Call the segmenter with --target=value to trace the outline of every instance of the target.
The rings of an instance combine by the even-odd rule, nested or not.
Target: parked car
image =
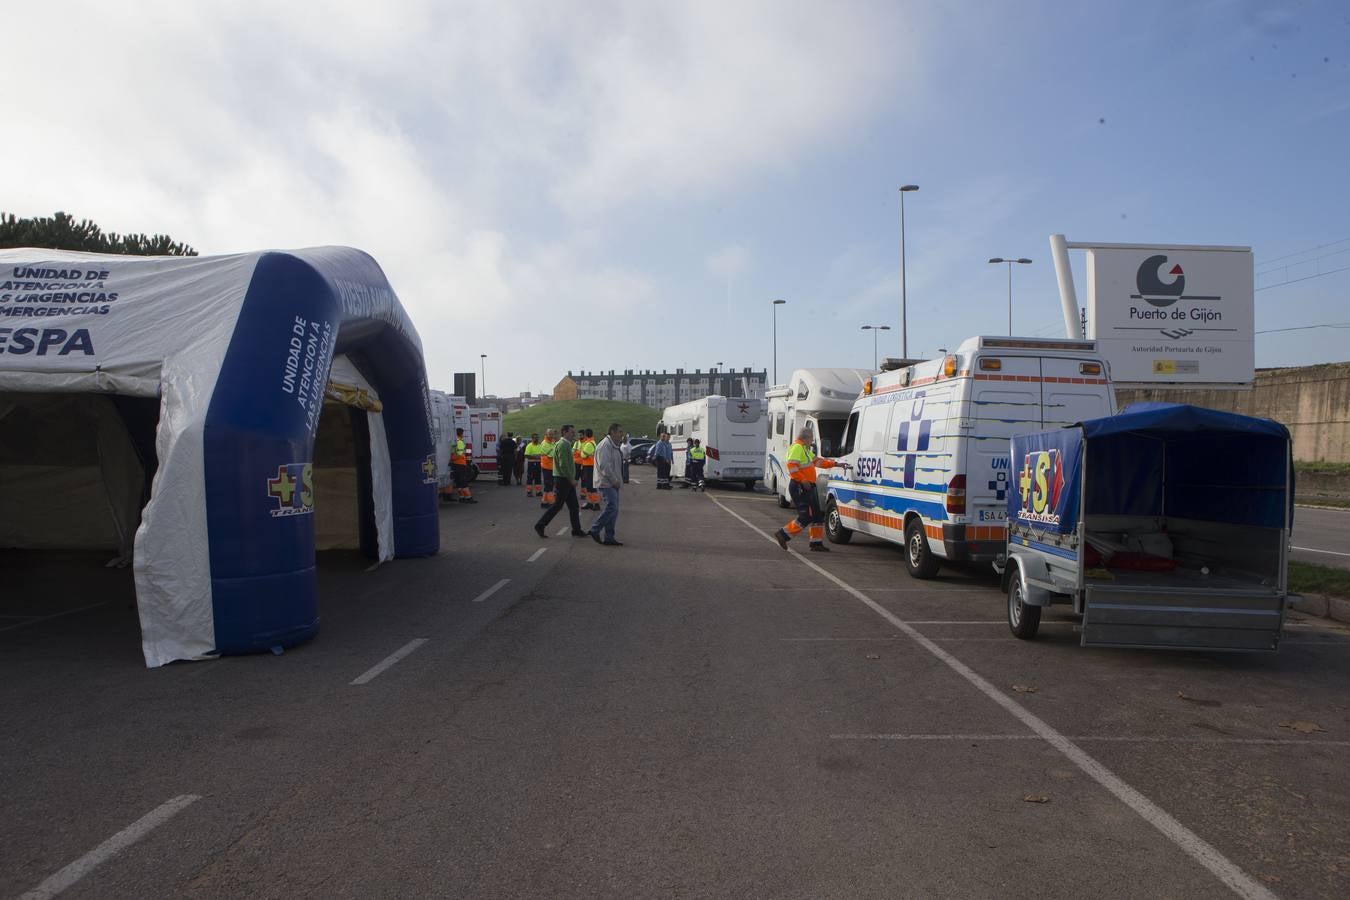
[[[633,464],[645,464],[647,461],[647,456],[648,452],[655,442],[650,440],[632,441],[632,447],[629,453],[629,462]]]

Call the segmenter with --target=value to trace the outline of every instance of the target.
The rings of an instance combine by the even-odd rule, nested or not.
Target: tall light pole
[[[776,331],[776,326],[777,306],[786,304],[786,301],[781,299],[772,300],[773,312],[773,370],[774,374],[773,381],[775,385],[778,384],[777,371],[777,354]]]
[[[868,324],[861,326],[861,330],[872,330],[874,338],[874,370],[876,370],[878,363],[878,351],[877,346],[878,332],[882,330],[890,330],[890,326],[886,325],[876,325]]]
[[[905,233],[904,194],[908,192],[917,191],[920,186],[913,184],[900,186],[900,245],[901,267],[901,320],[902,342],[902,358],[908,359],[907,344],[907,311],[906,307],[907,299],[905,252]]]
[[[1007,264],[1008,270],[1008,322],[1009,336],[1013,336],[1012,275],[1012,264],[1031,264],[1033,260],[1026,258],[1009,258],[995,257],[988,260],[989,264]]]
[[[485,382],[485,364],[486,354],[480,354],[481,377],[480,384],[481,396],[485,398],[487,394]]]

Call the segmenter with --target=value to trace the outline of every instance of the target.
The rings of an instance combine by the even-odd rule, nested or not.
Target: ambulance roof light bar
[[[987,337],[981,337],[980,346],[986,349],[1030,349],[1053,350],[1073,350],[1094,351],[1098,348],[1095,340],[1056,339],[999,338]]]

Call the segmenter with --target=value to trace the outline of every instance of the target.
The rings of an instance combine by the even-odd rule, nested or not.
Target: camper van
[[[501,434],[501,412],[495,406],[469,409],[470,426],[466,434],[472,435],[471,465],[472,477],[476,478],[479,472],[496,473],[498,468],[498,444]]]
[[[800,427],[810,426],[815,436],[816,453],[831,458],[838,453],[849,415],[866,381],[872,374],[871,370],[847,368],[813,368],[795,370],[786,384],[775,386],[766,391],[767,404],[766,484],[778,497],[779,506],[790,506],[788,492],[790,480],[787,475],[785,457]]]
[[[852,467],[822,471],[821,494],[825,506],[827,535],[833,543],[846,543],[855,531],[904,545],[907,570],[915,578],[932,578],[943,561],[993,562],[1005,550],[1008,495],[1017,487],[1009,458],[1011,437],[1114,414],[1115,402],[1108,369],[1094,341],[1002,337],[972,337],[944,357],[873,376],[853,406],[838,456]]]
[[[666,408],[658,430],[669,431],[674,452],[672,477],[685,477],[687,458],[685,449],[690,438],[698,438],[706,451],[704,481],[740,481],[749,491],[764,474],[764,447],[760,422],[764,416],[764,400],[756,398],[730,398],[719,395],[712,395],[701,399]]]

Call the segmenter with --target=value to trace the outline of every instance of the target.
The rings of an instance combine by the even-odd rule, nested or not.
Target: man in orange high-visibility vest
[[[797,517],[775,533],[774,537],[784,551],[792,535],[799,534],[805,526],[808,530],[810,551],[828,552],[829,548],[824,545],[824,519],[817,494],[817,469],[846,465],[827,458],[818,458],[811,447],[812,432],[811,428],[802,428],[786,455],[790,497],[798,513]]]

